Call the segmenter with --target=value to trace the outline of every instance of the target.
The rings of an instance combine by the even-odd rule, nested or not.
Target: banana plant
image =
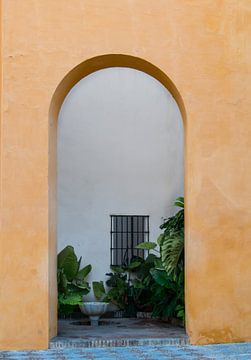
[[[80,269],[82,257],[78,260],[73,247],[71,246],[67,246],[58,254],[57,261],[57,265],[58,267],[57,271],[58,293],[58,310],[61,315],[70,315],[75,309],[77,305],[83,305],[83,295],[89,294],[90,288],[89,284],[86,279],[92,268],[90,264]]]

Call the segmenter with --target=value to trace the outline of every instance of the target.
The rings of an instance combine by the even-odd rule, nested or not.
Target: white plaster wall
[[[167,217],[174,212],[173,203],[176,197],[183,194],[183,128],[182,119],[177,104],[168,91],[155,79],[142,72],[127,68],[109,68],[89,75],[76,84],[66,97],[59,114],[58,131],[58,251],[69,244],[73,245],[78,255],[83,257],[83,264],[91,263],[93,267],[89,280],[105,280],[105,273],[109,272],[110,256],[110,214],[141,214],[150,215],[150,240],[154,241],[160,232],[159,227],[163,217]]]

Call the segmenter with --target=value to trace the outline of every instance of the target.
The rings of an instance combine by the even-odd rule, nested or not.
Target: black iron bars
[[[121,266],[122,265],[126,266],[134,256],[138,256],[144,258],[144,250],[136,249],[136,247],[139,243],[149,241],[149,215],[111,215],[111,232],[110,230],[111,238],[110,255],[111,261],[111,265]]]

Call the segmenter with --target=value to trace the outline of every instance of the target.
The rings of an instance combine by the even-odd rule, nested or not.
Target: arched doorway
[[[98,70],[115,67],[118,68],[129,68],[141,71],[153,77],[161,83],[171,94],[177,103],[184,121],[185,115],[184,106],[181,98],[176,88],[170,79],[158,68],[146,61],[135,57],[124,55],[104,55],[85,61],[69,72],[59,85],[55,92],[51,103],[50,112],[50,143],[49,162],[50,166],[49,179],[50,205],[50,248],[51,246],[50,260],[51,300],[51,308],[50,306],[51,317],[50,321],[51,325],[51,335],[55,335],[56,329],[56,280],[55,275],[56,265],[55,261],[56,257],[56,204],[57,204],[56,197],[56,165],[57,157],[56,153],[57,131],[57,127],[58,115],[62,105],[67,95],[70,91],[81,79]]]

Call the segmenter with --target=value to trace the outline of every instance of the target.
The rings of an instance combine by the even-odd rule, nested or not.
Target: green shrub
[[[85,279],[92,269],[91,265],[88,265],[81,269],[80,270],[81,258],[78,260],[76,255],[72,246],[67,246],[58,254],[57,261],[57,265],[58,267],[57,272],[58,294],[58,308],[59,314],[65,316],[69,315],[75,311],[77,305],[83,305],[83,295],[89,294],[90,288],[89,283]]]
[[[155,282],[151,286],[151,294],[152,292],[151,302],[153,305],[153,316],[159,316],[176,317],[185,320],[184,289],[184,197],[180,197],[175,200],[175,205],[181,208],[175,215],[166,219],[160,227],[164,232],[157,238],[157,244],[145,242],[138,245],[138,248],[147,250],[151,249],[156,251],[157,245],[159,245],[159,251],[158,264],[156,259],[154,263],[156,265],[150,269],[150,273]]]
[[[120,309],[125,311],[126,316],[135,316],[137,311],[152,311],[154,316],[176,317],[185,320],[184,292],[184,198],[180,197],[175,200],[175,205],[181,208],[175,215],[166,219],[160,227],[163,231],[156,242],[148,242],[142,243],[137,246],[139,249],[150,250],[154,252],[149,254],[146,259],[139,257],[134,257],[127,266],[111,266],[112,272],[106,274],[109,278],[106,282],[108,288],[107,292],[102,281],[97,281],[93,282],[93,290],[97,300],[111,302],[119,307]],[[77,305],[82,305],[82,297],[90,291],[89,283],[84,280],[91,270],[91,264],[80,270],[81,257],[78,261],[72,246],[68,246],[58,254],[58,296],[59,312],[65,315],[69,315]]]

